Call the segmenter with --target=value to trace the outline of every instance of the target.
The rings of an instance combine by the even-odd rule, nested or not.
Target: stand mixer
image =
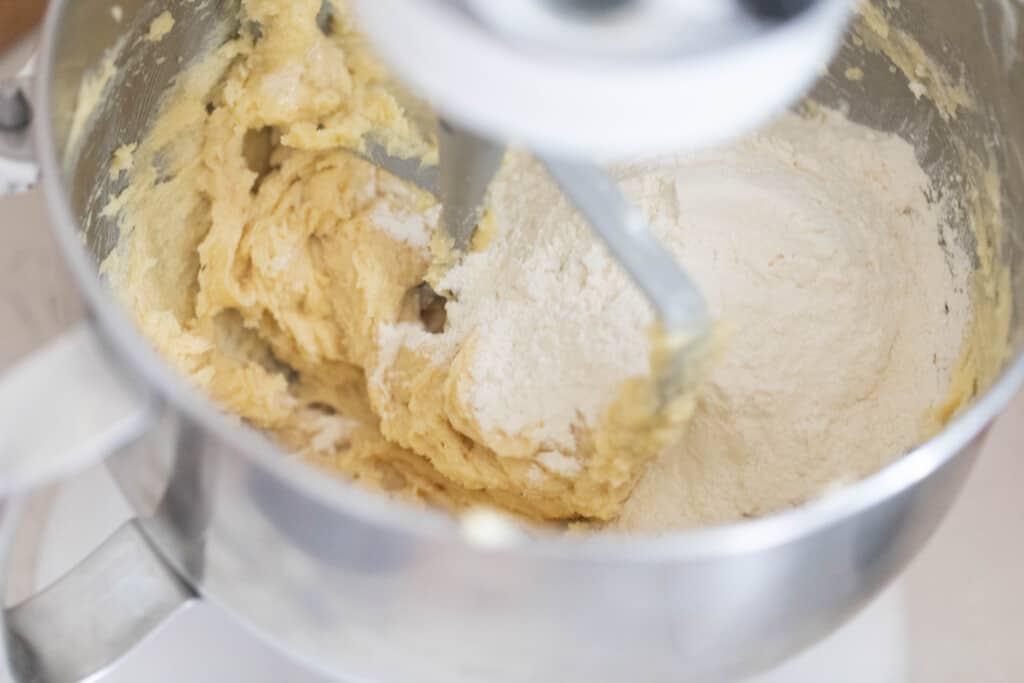
[[[685,357],[707,337],[711,322],[705,298],[597,163],[710,146],[747,131],[781,112],[809,88],[836,50],[849,14],[849,0],[744,0],[710,3],[699,0],[521,0],[513,3],[478,0],[409,3],[398,0],[365,0],[356,3],[357,15],[379,51],[403,81],[431,104],[444,118],[439,130],[440,184],[426,188],[438,195],[443,207],[442,226],[456,252],[468,251],[489,183],[499,169],[507,141],[531,149],[648,299],[675,357],[658,379],[663,401],[694,385]],[[408,166],[377,156],[385,166],[402,173]],[[422,306],[432,307],[438,296],[427,288]]]
[[[51,588],[5,610],[7,665],[25,680],[73,681],[96,674],[183,605],[204,600],[296,660],[342,680],[422,681],[690,681],[729,680],[776,664],[839,626],[888,584],[919,551],[952,504],[976,457],[986,428],[1024,382],[1024,309],[1014,301],[1011,354],[995,379],[942,432],[871,477],[784,513],[660,537],[601,536],[591,539],[541,535],[483,545],[456,518],[393,503],[292,460],[254,431],[227,418],[166,365],[137,330],[102,278],[98,265],[120,239],[117,226],[103,217],[112,155],[125,140],[140,139],[169,85],[192,62],[239,30],[237,3],[214,0],[50,0],[34,81],[32,155],[25,125],[0,133],[0,157],[39,163],[54,235],[94,316],[0,380],[0,405],[12,426],[0,452],[55,466],[45,475],[20,479],[8,459],[0,459],[0,480],[6,493],[0,555],[13,547],[19,497],[38,484],[103,459],[136,517]],[[528,147],[543,158],[575,167],[713,144],[752,128],[796,99],[825,65],[849,11],[846,0],[819,0],[782,19],[766,5],[692,0],[578,3],[357,0],[366,31],[397,74],[459,130]],[[908,77],[886,58],[848,42],[815,97],[825,105],[848,102],[852,119],[883,132],[926,132],[934,155],[955,164],[961,152],[997,151],[1008,235],[997,260],[1013,268],[1013,288],[1021,292],[1024,132],[1021,116],[1024,71],[988,40],[991,26],[1019,25],[1019,5],[952,0],[877,1],[899,37],[910,37],[973,89],[980,109],[947,122],[907,88]],[[86,130],[83,153],[66,162],[76,94],[127,33],[133,49],[114,56],[120,78],[108,86],[103,113]],[[144,39],[150,23],[164,11],[173,11],[177,26],[158,43]],[[863,81],[843,79],[843,66],[863,67]],[[645,23],[643,15],[676,19]],[[110,21],[115,6],[124,22]]]

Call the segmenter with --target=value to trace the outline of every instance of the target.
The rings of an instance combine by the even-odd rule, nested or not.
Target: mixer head
[[[711,146],[759,126],[797,100],[817,78],[837,49],[853,0],[417,0],[355,0],[362,26],[398,76],[449,120],[494,139],[512,142],[557,156],[610,159]]]

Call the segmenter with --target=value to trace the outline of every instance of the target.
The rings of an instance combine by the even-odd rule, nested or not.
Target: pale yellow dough
[[[381,367],[381,327],[419,319],[411,292],[423,281],[431,264],[429,238],[438,214],[435,198],[386,174],[353,153],[372,134],[396,152],[432,161],[433,147],[406,118],[389,89],[385,72],[369,57],[343,12],[335,16],[333,37],[324,37],[315,24],[320,0],[246,0],[247,14],[261,25],[261,37],[241,36],[188,73],[138,151],[128,189],[108,206],[108,213],[121,212],[122,243],[106,262],[104,271],[136,312],[145,332],[166,356],[228,411],[273,434],[287,449],[356,480],[451,509],[493,503],[533,519],[613,518],[650,460],[675,437],[692,408],[692,397],[684,397],[663,411],[654,398],[652,381],[630,381],[600,430],[579,435],[581,471],[535,484],[537,444],[507,450],[516,437],[489,439],[457,399],[472,349],[441,362],[406,347]],[[381,228],[382,221],[413,231],[404,240]]]
[[[573,427],[572,449],[555,451],[528,433],[499,432],[481,423],[468,398],[475,354],[492,352],[476,348],[472,334],[441,353],[437,344],[395,344],[392,334],[419,324],[415,288],[426,279],[436,282],[444,275],[431,245],[439,210],[433,197],[384,173],[357,155],[372,136],[394,153],[435,163],[435,146],[405,114],[383,69],[368,53],[343,10],[335,15],[333,36],[327,37],[316,26],[321,0],[244,0],[248,29],[183,74],[146,138],[118,152],[116,172],[130,175],[127,189],[111,201],[104,213],[120,217],[121,242],[104,264],[105,273],[160,352],[227,411],[270,434],[288,450],[360,483],[450,510],[493,504],[534,520],[614,520],[653,459],[678,438],[695,407],[695,397],[685,396],[665,407],[657,401],[650,367],[625,376],[591,425]],[[964,372],[955,375],[947,404],[940,407],[935,429],[977,393],[978,366],[998,365],[968,354]],[[475,247],[484,250],[495,236],[495,226],[486,222]]]

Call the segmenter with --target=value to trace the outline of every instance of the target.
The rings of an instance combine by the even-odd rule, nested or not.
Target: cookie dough
[[[286,449],[354,481],[451,510],[492,504],[534,520],[624,520],[630,530],[662,529],[761,514],[805,500],[834,482],[866,475],[929,433],[934,406],[950,382],[970,319],[966,255],[937,246],[941,211],[924,200],[928,180],[905,141],[876,134],[832,115],[813,121],[792,116],[760,136],[705,155],[661,159],[615,170],[627,190],[707,291],[728,329],[721,369],[715,369],[701,402],[689,395],[666,407],[655,400],[650,309],[535,162],[522,152],[511,153],[493,187],[477,250],[433,282],[452,297],[443,333],[431,333],[420,319],[417,289],[431,271],[439,210],[435,198],[371,165],[360,156],[368,139],[380,140],[392,153],[437,162],[431,138],[406,112],[385,70],[372,57],[341,6],[324,34],[320,0],[245,0],[246,30],[185,73],[146,138],[133,148],[128,188],[107,208],[123,225],[120,242],[103,269],[159,351],[226,410],[274,436]],[[889,413],[884,438],[855,438]]]
[[[629,410],[608,409],[606,424],[580,425],[580,442],[569,456],[544,451],[544,444],[516,434],[485,435],[459,403],[459,386],[469,380],[462,359],[473,355],[473,340],[445,337],[447,349],[424,354],[407,347],[389,349],[383,338],[403,322],[422,330],[414,295],[431,265],[430,242],[440,213],[435,198],[381,171],[358,155],[369,136],[384,141],[393,152],[433,161],[433,145],[405,115],[389,87],[387,75],[367,53],[345,12],[336,10],[328,36],[316,22],[321,3],[248,0],[249,30],[191,72],[137,152],[130,187],[107,208],[122,215],[122,241],[104,269],[139,315],[143,329],[165,355],[230,412],[273,434],[286,448],[361,482],[453,508],[493,502],[533,519],[612,518],[649,461],[671,440],[670,416],[680,423],[694,404],[689,396],[663,411],[642,371],[628,387],[600,387],[613,398],[620,393]],[[559,459],[571,462],[569,476],[538,482],[539,463]]]

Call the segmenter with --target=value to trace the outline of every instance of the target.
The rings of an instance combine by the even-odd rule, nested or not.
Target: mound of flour
[[[702,154],[653,160],[616,170],[628,195],[650,216],[655,228],[702,287],[730,335],[720,366],[713,372],[684,441],[661,456],[640,482],[615,526],[629,531],[660,531],[763,514],[807,500],[831,486],[870,474],[921,440],[927,433],[929,411],[945,390],[969,320],[969,301],[964,288],[968,261],[943,234],[940,209],[925,199],[929,183],[908,142],[851,123],[838,114],[813,121],[789,116],[752,138]],[[459,295],[450,309],[448,341],[455,346],[472,335],[479,349],[469,370],[475,382],[468,393],[481,430],[523,435],[570,450],[580,430],[593,427],[623,381],[648,371],[649,307],[535,162],[520,153],[507,162],[492,192],[491,212],[499,231],[494,243],[455,270],[444,284]],[[572,470],[573,464],[545,451],[543,469]]]

